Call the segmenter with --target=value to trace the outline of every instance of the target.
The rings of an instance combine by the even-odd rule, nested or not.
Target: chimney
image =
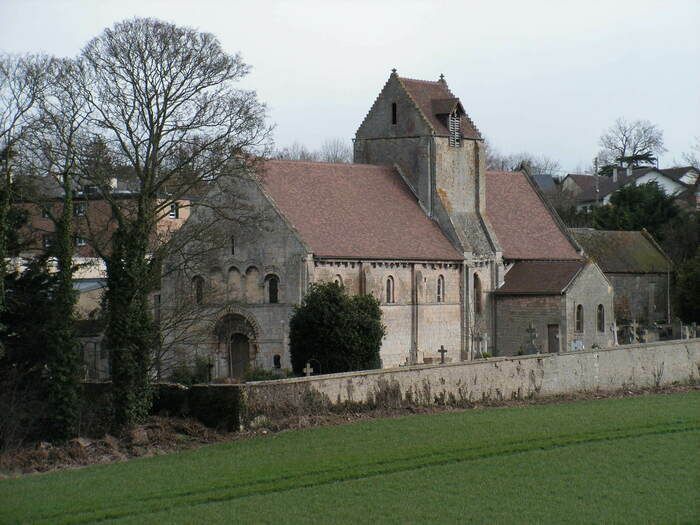
[[[618,178],[618,167],[616,166],[612,168],[612,180],[615,184],[617,182]]]

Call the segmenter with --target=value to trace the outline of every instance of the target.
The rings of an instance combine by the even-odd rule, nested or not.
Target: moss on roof
[[[587,255],[595,261],[605,273],[664,273],[671,267],[668,259],[654,241],[650,234],[645,231],[608,231],[583,228],[570,230]]]

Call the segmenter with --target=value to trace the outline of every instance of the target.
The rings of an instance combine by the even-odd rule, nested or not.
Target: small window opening
[[[438,278],[437,283],[437,302],[440,303],[445,301],[445,289],[444,276],[440,275]]]
[[[273,364],[274,368],[279,369],[281,368],[281,356],[278,354],[277,354],[273,356]]]
[[[392,103],[392,125],[396,125],[397,123],[397,105],[394,101],[394,103]]]
[[[87,240],[84,238],[78,236],[78,237],[75,238],[75,243],[76,247],[83,247],[87,245]]]
[[[482,288],[481,281],[478,275],[475,273],[473,277],[474,301],[474,310],[476,314],[482,314]]]
[[[279,302],[278,292],[279,284],[279,280],[277,276],[273,275],[269,275],[266,279],[267,283],[268,293],[268,302],[274,304]]]
[[[582,333],[584,330],[584,316],[583,305],[580,304],[576,306],[575,319],[575,331]]]
[[[194,289],[195,297],[196,304],[202,304],[203,300],[204,288],[204,281],[203,277],[199,276],[195,276],[192,281]]]
[[[336,275],[333,282],[338,285],[338,286],[343,287],[343,281],[341,276],[340,275]]]
[[[393,277],[389,276],[386,282],[386,303],[393,303],[395,302],[394,295],[394,282]]]
[[[597,331],[603,333],[605,330],[605,317],[604,306],[600,303],[597,308]]]
[[[235,238],[236,237],[232,236],[230,238],[230,253],[231,255],[235,255]]]

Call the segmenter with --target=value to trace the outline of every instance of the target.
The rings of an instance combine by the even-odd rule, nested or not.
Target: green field
[[[676,394],[411,416],[275,434],[171,455],[78,470],[0,481],[0,522],[81,523],[109,519],[131,523],[256,522],[471,522],[486,523],[531,522],[564,523],[700,523],[700,391]]]

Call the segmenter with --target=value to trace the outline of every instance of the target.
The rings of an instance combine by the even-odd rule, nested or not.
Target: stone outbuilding
[[[672,262],[655,240],[646,230],[638,231],[608,231],[585,228],[571,230],[575,238],[583,249],[586,255],[596,262],[611,283],[615,293],[615,312],[618,323],[633,322],[645,325],[661,322],[668,323],[671,318],[671,282]]]

